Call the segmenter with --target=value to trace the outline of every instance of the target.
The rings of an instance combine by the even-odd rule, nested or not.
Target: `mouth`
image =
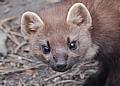
[[[72,68],[72,66],[60,69],[61,68],[57,68],[53,66],[51,68],[55,71],[60,72],[64,72]]]
[[[50,61],[49,63],[48,61],[48,66],[52,68],[52,70],[59,72],[64,72],[72,68],[72,65],[67,65],[67,66],[63,68],[62,66],[62,68],[56,67],[56,65],[54,63]]]

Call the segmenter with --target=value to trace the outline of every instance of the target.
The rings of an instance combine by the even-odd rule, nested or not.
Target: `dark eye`
[[[42,50],[44,54],[49,54],[50,52],[50,47],[48,42],[47,41],[47,45],[42,45]]]
[[[77,43],[76,42],[78,41],[70,41],[70,38],[67,38],[68,44],[69,49],[71,50],[75,50],[77,47]]]
[[[75,50],[77,47],[76,41],[73,41],[69,43],[69,49],[71,50]]]

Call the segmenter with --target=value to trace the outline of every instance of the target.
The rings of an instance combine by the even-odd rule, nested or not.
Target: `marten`
[[[97,72],[89,77],[82,86],[120,86],[120,0],[63,0],[62,2],[56,3],[55,4],[44,8],[38,12],[32,12],[28,11],[24,13],[23,14],[21,18],[21,31],[30,44],[30,48],[32,52],[35,57],[39,58],[39,60],[49,65],[52,69],[56,71],[63,72],[71,68],[77,61],[78,63],[81,58],[92,58],[99,62],[99,68]]]

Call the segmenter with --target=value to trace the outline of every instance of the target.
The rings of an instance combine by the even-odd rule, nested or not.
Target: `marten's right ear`
[[[44,25],[43,21],[42,20],[36,13],[30,12],[26,12],[22,15],[21,22],[21,31],[25,37],[26,38],[28,38],[31,34],[35,33],[38,29],[42,29]]]

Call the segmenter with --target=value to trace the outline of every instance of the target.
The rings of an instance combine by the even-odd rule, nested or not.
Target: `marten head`
[[[26,12],[22,15],[21,22],[21,30],[25,37],[29,40],[30,44],[30,47],[33,54],[34,55],[42,61],[48,64],[52,69],[56,71],[63,72],[69,69],[81,59],[84,58],[89,58],[93,57],[96,52],[97,48],[97,47],[92,44],[92,40],[91,38],[90,31],[92,24],[92,19],[90,14],[88,10],[84,4],[80,3],[75,3],[73,6],[67,9],[67,6],[57,6],[50,9],[47,9],[43,11],[39,14],[40,16],[39,17],[36,13],[30,12]]]

